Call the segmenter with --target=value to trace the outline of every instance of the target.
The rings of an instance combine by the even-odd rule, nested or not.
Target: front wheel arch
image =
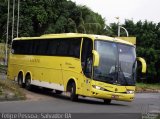
[[[70,92],[70,99],[73,101],[77,101],[78,99],[78,95],[76,94],[77,90],[77,86],[74,80],[72,79],[71,78],[67,84],[67,91]]]

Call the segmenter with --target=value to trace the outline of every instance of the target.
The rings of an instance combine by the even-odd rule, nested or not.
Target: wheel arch
[[[29,71],[27,71],[25,76],[25,81],[26,79],[26,77],[29,76],[30,76],[31,84],[32,82],[32,73]]]
[[[18,72],[17,78],[17,82],[18,80],[19,75],[22,75],[23,82],[24,84],[25,77],[24,72],[25,71],[21,70]]]
[[[77,83],[76,79],[72,77],[73,78],[69,78],[69,79],[66,86],[66,91],[69,91],[69,89],[72,83],[74,82],[76,86],[76,94],[77,92]]]

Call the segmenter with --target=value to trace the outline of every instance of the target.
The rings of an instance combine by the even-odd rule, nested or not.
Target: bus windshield
[[[99,53],[100,59],[99,65],[98,67],[94,67],[94,75],[93,79],[104,82],[112,84],[122,85],[129,86],[135,85],[136,59],[136,55],[135,48],[132,46],[118,43],[105,41],[100,40],[96,40],[95,43],[95,50]]]

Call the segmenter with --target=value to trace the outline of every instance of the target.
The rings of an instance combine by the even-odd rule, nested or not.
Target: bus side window
[[[33,41],[31,40],[25,40],[28,41],[26,43],[27,47],[26,45],[27,50],[27,54],[30,55],[34,54],[33,53]]]
[[[29,40],[16,40],[18,41],[13,41],[12,49],[12,53],[17,54],[22,54],[26,55],[27,54],[31,54],[32,52],[32,42]]]
[[[19,52],[19,47],[17,46],[19,46],[17,41],[13,41],[12,46],[12,50],[10,51],[14,54],[18,54]]]
[[[47,55],[49,55],[53,56],[57,55],[56,51],[57,53],[57,49],[59,45],[59,41],[57,39],[53,39],[48,41],[49,43],[48,44]]]
[[[59,39],[60,43],[58,47],[57,54],[59,56],[68,56],[69,44],[68,40],[69,41],[68,39]]]
[[[83,40],[82,51],[82,56],[81,61],[82,65],[82,69],[86,77],[91,78],[92,74],[92,62],[93,58],[92,54],[93,44],[92,40],[88,38],[84,38]]]
[[[48,44],[47,40],[39,40],[38,44],[37,47],[38,45],[36,53],[39,55],[46,55],[46,51],[47,51]]]
[[[80,51],[81,39],[77,38],[78,39],[72,39],[71,38],[70,43],[69,56],[74,56],[72,57],[79,58],[80,56]]]

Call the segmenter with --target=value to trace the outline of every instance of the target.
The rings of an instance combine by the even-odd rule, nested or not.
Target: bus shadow
[[[90,104],[101,105],[107,106],[105,105],[112,106],[128,106],[126,105],[117,103],[113,102],[112,102],[109,104],[105,104],[103,101],[103,100],[91,98],[92,99],[84,98],[79,98],[78,103]]]
[[[69,95],[67,93],[57,94],[53,91],[48,90],[41,88],[37,87],[33,87],[32,90],[29,91],[39,94],[48,96],[53,97],[58,99],[67,101],[71,101]],[[104,105],[119,106],[128,106],[128,105],[117,103],[114,101],[115,102],[111,102],[111,104],[104,104],[103,100],[99,99],[86,97],[80,96],[79,97],[77,102],[76,100],[76,103],[91,104],[100,105]]]

